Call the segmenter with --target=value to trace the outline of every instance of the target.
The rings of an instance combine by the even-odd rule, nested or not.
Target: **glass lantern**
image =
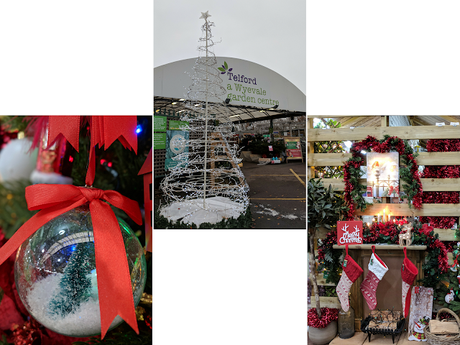
[[[341,308],[338,315],[338,334],[340,338],[345,339],[351,338],[354,335],[355,331],[354,327],[355,315],[354,310],[350,305],[350,307],[347,313]]]

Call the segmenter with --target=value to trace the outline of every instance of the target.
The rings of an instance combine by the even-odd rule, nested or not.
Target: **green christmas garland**
[[[444,298],[446,289],[444,284],[440,284],[447,276],[449,269],[447,254],[447,250],[443,242],[439,240],[439,235],[434,232],[434,228],[420,222],[416,222],[413,226],[412,235],[412,245],[426,245],[427,247],[425,262],[422,267],[424,273],[424,277],[421,281],[424,287],[433,287],[435,290],[435,298],[444,301]],[[322,273],[327,283],[333,283],[337,285],[340,278],[342,268],[343,254],[343,250],[334,250],[333,245],[337,243],[337,231],[333,230],[327,234],[325,239],[322,239],[318,249],[318,254],[317,258],[319,262],[318,271]],[[366,225],[363,226],[363,243],[373,243],[399,244],[399,235],[402,223],[398,224],[390,222],[384,223],[373,223],[370,228]]]
[[[385,135],[383,140],[378,141],[375,137],[369,136],[364,140],[353,144],[351,148],[352,157],[344,164],[344,172],[345,192],[344,197],[349,209],[347,216],[349,220],[353,219],[354,212],[355,208],[359,208],[362,212],[366,209],[367,205],[363,197],[367,187],[360,184],[359,180],[364,173],[360,168],[365,162],[364,158],[360,151],[370,152],[371,151],[382,153],[393,151],[397,151],[399,153],[403,166],[400,167],[400,179],[405,182],[402,187],[405,194],[401,196],[402,199],[407,198],[409,202],[409,207],[411,207],[411,201],[416,209],[420,209],[422,205],[422,195],[423,191],[418,170],[418,165],[415,159],[417,155],[413,151],[408,142],[397,137],[392,137]]]

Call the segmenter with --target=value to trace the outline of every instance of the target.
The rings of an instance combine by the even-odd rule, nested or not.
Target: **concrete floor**
[[[251,211],[254,222],[254,228],[259,229],[306,229],[306,188],[293,173],[295,173],[303,182],[306,186],[306,164],[299,161],[292,161],[286,164],[266,165],[259,165],[253,162],[244,162],[242,169],[250,188],[249,194]]]

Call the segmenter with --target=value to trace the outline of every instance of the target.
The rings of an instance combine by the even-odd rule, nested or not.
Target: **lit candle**
[[[382,222],[385,223],[385,219],[386,215],[385,212],[385,208],[383,211],[383,218]]]

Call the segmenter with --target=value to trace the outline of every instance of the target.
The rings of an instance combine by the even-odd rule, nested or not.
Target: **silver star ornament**
[[[201,12],[202,16],[198,19],[203,19],[208,20],[206,19],[212,15],[208,14],[209,11],[205,11],[207,12]]]

